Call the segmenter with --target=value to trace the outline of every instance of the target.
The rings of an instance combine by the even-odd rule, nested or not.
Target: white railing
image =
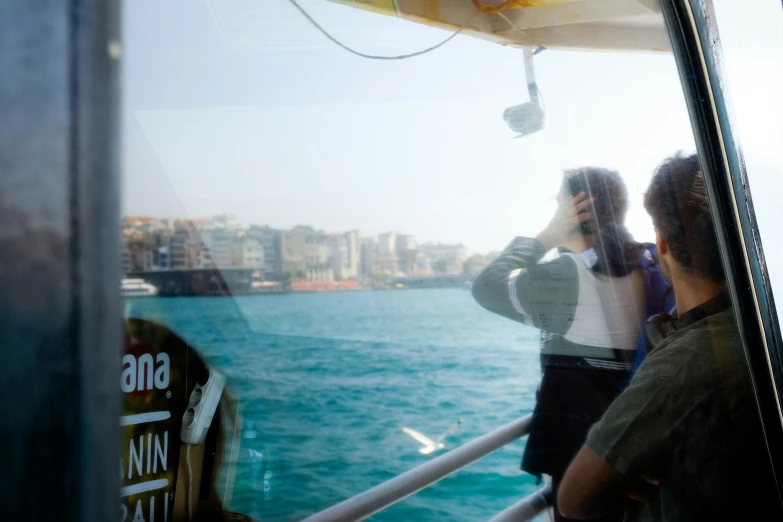
[[[528,414],[499,428],[397,476],[385,482],[305,519],[304,522],[354,522],[362,520],[441,480],[477,460],[515,440],[525,436],[528,432],[532,416]],[[496,522],[513,521],[520,522],[531,519],[548,508],[546,500],[550,491],[545,488],[529,496],[505,510],[492,519]]]
[[[552,485],[550,481],[545,486],[539,490],[531,494],[494,516],[489,522],[524,522],[531,521],[537,516],[550,508],[550,500],[552,492]]]

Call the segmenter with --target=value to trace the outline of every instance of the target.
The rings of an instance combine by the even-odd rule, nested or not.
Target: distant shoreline
[[[470,288],[471,278],[465,274],[394,278],[384,282],[361,283],[354,280],[332,281],[310,281],[300,280],[284,281],[263,279],[257,269],[200,269],[130,272],[125,277],[143,280],[159,289],[157,297],[194,297],[256,295],[275,295],[291,293],[339,293],[377,290],[381,291],[415,289],[454,288]]]
[[[187,295],[180,295],[168,294],[152,296],[123,296],[123,299],[140,300],[144,300],[158,298],[166,299],[175,298],[194,298],[207,297],[211,298],[234,297],[263,296],[298,295],[325,294],[347,294],[377,292],[402,292],[412,290],[436,290],[451,289],[458,290],[462,287],[452,286],[446,286],[436,287],[432,286],[430,287],[408,288],[399,289],[397,288],[364,288],[349,290],[314,290],[292,291],[268,292],[222,293],[218,293],[195,295],[191,294]]]

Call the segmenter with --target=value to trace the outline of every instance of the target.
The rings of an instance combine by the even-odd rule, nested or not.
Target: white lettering
[[[167,463],[168,441],[168,431],[165,431],[163,435],[163,448],[161,448],[160,442],[158,433],[157,435],[156,433],[154,438],[155,444],[155,457],[153,463],[153,473],[157,473],[157,469],[159,458],[162,465],[163,471],[167,470]]]
[[[129,461],[127,471],[127,478],[132,480],[135,467],[137,476],[141,476],[145,474],[158,473],[159,466],[163,471],[167,471],[168,443],[168,430],[161,435],[153,432],[146,433],[146,458],[145,455],[145,434],[140,435],[138,441],[138,447],[134,438],[130,440],[128,449]],[[120,466],[121,478],[125,478],[124,471],[124,458],[120,457]]]
[[[153,389],[154,384],[154,362],[151,354],[143,354],[138,359],[137,380],[137,390],[149,390]],[[145,367],[147,377],[145,382]]]
[[[129,393],[138,390],[167,389],[169,385],[171,368],[170,363],[170,356],[166,353],[159,353],[153,362],[152,354],[147,353],[139,356],[138,358],[133,355],[129,354],[124,355],[122,360],[121,389],[124,393]]]
[[[122,392],[127,393],[134,391],[136,382],[136,358],[132,355],[128,354],[128,355],[123,356],[122,363],[123,368],[121,378],[121,386]],[[127,368],[124,366],[127,364]]]
[[[144,506],[143,504],[144,500],[141,499],[137,500],[134,515],[133,522],[146,522],[144,516]],[[148,522],[155,522],[155,496],[150,496],[148,508],[149,515]],[[125,503],[120,504],[121,518],[122,522],[126,522],[129,511],[129,508]],[[168,509],[168,494],[164,494],[164,508]],[[167,520],[167,513],[164,513],[164,520]]]
[[[128,472],[128,479],[132,479],[133,466],[134,460],[136,464],[137,473],[140,477],[143,473],[142,468],[143,444],[144,440],[144,436],[142,434],[139,439],[139,451],[137,454],[135,447],[133,438],[130,441],[130,454]]]
[[[136,508],[134,517],[133,522],[146,522],[146,521],[143,516],[143,513],[141,504],[141,500],[137,500]]]
[[[146,473],[150,473],[151,469],[151,464],[152,442],[152,434],[148,432],[147,437],[147,449],[146,456],[147,454],[146,465]]]
[[[156,368],[154,378],[155,387],[159,389],[164,389],[168,387],[170,375],[170,359],[167,353],[163,352],[158,354],[155,361],[159,364]]]

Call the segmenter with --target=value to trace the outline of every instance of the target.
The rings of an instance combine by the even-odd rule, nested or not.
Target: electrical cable
[[[536,84],[536,89],[539,96],[541,100],[543,113],[546,114],[546,105],[545,100],[543,94],[541,90],[538,86],[538,84]]]
[[[190,455],[191,448],[191,444],[186,444],[186,459],[188,478],[187,503],[187,518],[188,522],[192,522],[192,487],[193,479],[191,459],[191,453]]]
[[[461,33],[480,12],[477,9],[460,28],[444,40],[437,44],[423,50],[407,54],[392,56],[386,56],[366,54],[351,48],[337,39],[327,31],[316,21],[312,17],[304,8],[302,8],[296,0],[288,0],[309,22],[327,38],[340,47],[349,52],[362,58],[380,60],[398,60],[410,58],[422,55],[435,50],[446,44]]]

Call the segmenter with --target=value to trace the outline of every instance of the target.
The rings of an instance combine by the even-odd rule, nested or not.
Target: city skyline
[[[257,224],[242,226],[231,213],[199,218],[156,218],[149,216],[123,216],[122,221],[122,269],[125,274],[149,271],[171,271],[195,269],[216,269],[241,268],[254,270],[252,277],[258,281],[281,281],[304,280],[314,282],[327,282],[353,280],[368,283],[402,277],[424,277],[465,273],[467,254],[464,245],[439,242],[417,242],[414,236],[394,231],[371,236],[361,235],[358,230],[330,232],[307,225],[299,225],[289,229],[279,229]]]
[[[247,229],[252,227],[269,228],[282,231],[291,230],[301,227],[306,228],[311,228],[316,231],[322,232],[326,235],[336,234],[340,234],[348,232],[355,232],[359,233],[360,237],[367,238],[367,237],[376,238],[379,236],[392,233],[411,237],[415,236],[399,229],[386,230],[376,233],[365,233],[359,228],[355,227],[344,230],[331,230],[311,224],[301,223],[297,223],[289,227],[278,227],[268,223],[242,223],[237,220],[235,215],[228,213],[220,213],[212,216],[190,217],[162,216],[144,215],[122,215],[121,220],[122,224],[127,220],[150,220],[174,223],[178,222],[209,225],[210,222],[216,218],[222,218],[226,217],[235,221],[239,227]],[[468,253],[482,255],[500,251],[500,248],[483,252],[475,252],[468,250],[466,246],[462,242],[452,243],[436,240],[427,239],[419,244],[453,244],[465,247]]]

